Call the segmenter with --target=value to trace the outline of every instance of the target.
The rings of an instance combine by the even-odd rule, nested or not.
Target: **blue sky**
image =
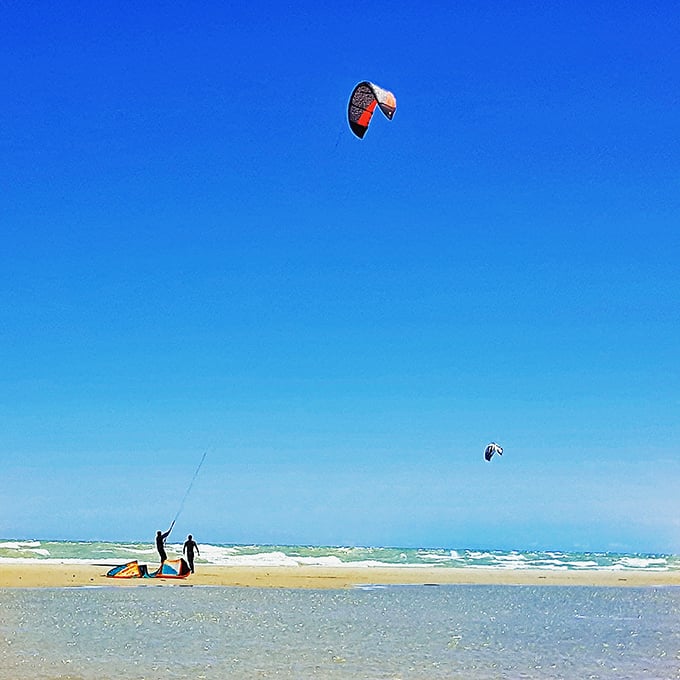
[[[3,4],[0,71],[4,94],[0,117],[0,463],[0,537],[144,540],[171,521],[204,450],[210,452],[178,522],[177,532],[193,531],[199,541],[661,551],[680,553],[680,374],[680,136],[678,12],[673,3],[514,3],[364,4],[251,6],[91,5],[86,3]],[[399,106],[392,122],[377,114],[364,140],[354,139],[345,121],[348,93],[364,78],[395,92]],[[505,446],[504,457],[485,464],[481,452],[491,439]]]

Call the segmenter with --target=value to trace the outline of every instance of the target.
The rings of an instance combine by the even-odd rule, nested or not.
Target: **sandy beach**
[[[619,570],[583,571],[472,569],[413,567],[329,567],[310,566],[288,567],[265,567],[199,566],[196,573],[184,579],[115,579],[106,577],[107,567],[102,566],[64,563],[36,564],[2,563],[0,567],[0,588],[90,587],[95,586],[125,587],[136,586],[177,586],[181,585],[291,588],[341,589],[370,584],[444,585],[449,584],[599,586],[680,586],[680,572],[627,572]]]

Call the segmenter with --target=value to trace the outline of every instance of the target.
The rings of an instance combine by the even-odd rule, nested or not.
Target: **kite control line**
[[[171,526],[171,530],[175,524],[184,507],[187,498],[203,464],[209,450],[206,450],[203,455],[187,489],[181,502],[178,510],[173,520]]]

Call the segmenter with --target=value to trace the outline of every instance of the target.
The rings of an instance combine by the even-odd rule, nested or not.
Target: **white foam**
[[[667,563],[667,560],[663,558],[648,558],[623,556],[617,562],[621,567],[628,568],[655,568],[666,567]]]
[[[96,563],[96,561],[92,559],[70,558],[24,558],[0,557],[0,563],[9,564],[75,564],[92,565]]]
[[[435,562],[450,562],[453,560],[458,560],[462,559],[456,553],[455,556],[450,554],[421,553],[419,556],[423,559],[426,559]]]
[[[156,552],[154,548],[131,547],[120,545],[122,546],[116,546],[116,551],[129,553],[134,554],[152,554]],[[181,546],[179,546],[179,550],[181,550]],[[111,552],[110,550],[105,552]],[[172,547],[175,548],[175,546]]]
[[[37,548],[42,544],[38,541],[6,541],[0,543],[0,549],[13,549],[17,550]]]
[[[46,556],[50,556],[50,552],[46,549],[38,547],[42,544],[37,541],[27,541],[25,542],[11,541],[0,543],[0,549],[5,550],[14,550],[24,552],[29,552],[35,554]]]
[[[505,555],[501,554],[493,555],[493,559],[497,561],[504,562],[516,562],[514,561],[524,562],[527,560],[526,556],[519,553],[510,553],[512,554]]]

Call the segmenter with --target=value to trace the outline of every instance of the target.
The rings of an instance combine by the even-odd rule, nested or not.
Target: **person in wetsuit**
[[[160,557],[161,565],[167,560],[167,554],[165,550],[165,540],[169,535],[172,529],[174,523],[173,521],[173,525],[169,528],[167,532],[163,533],[158,529],[155,540],[156,544],[156,547]]]
[[[194,549],[197,555],[201,555],[197,544],[193,539],[192,535],[190,533],[183,545],[183,554],[186,554],[186,559],[189,567],[192,573],[194,573]]]

